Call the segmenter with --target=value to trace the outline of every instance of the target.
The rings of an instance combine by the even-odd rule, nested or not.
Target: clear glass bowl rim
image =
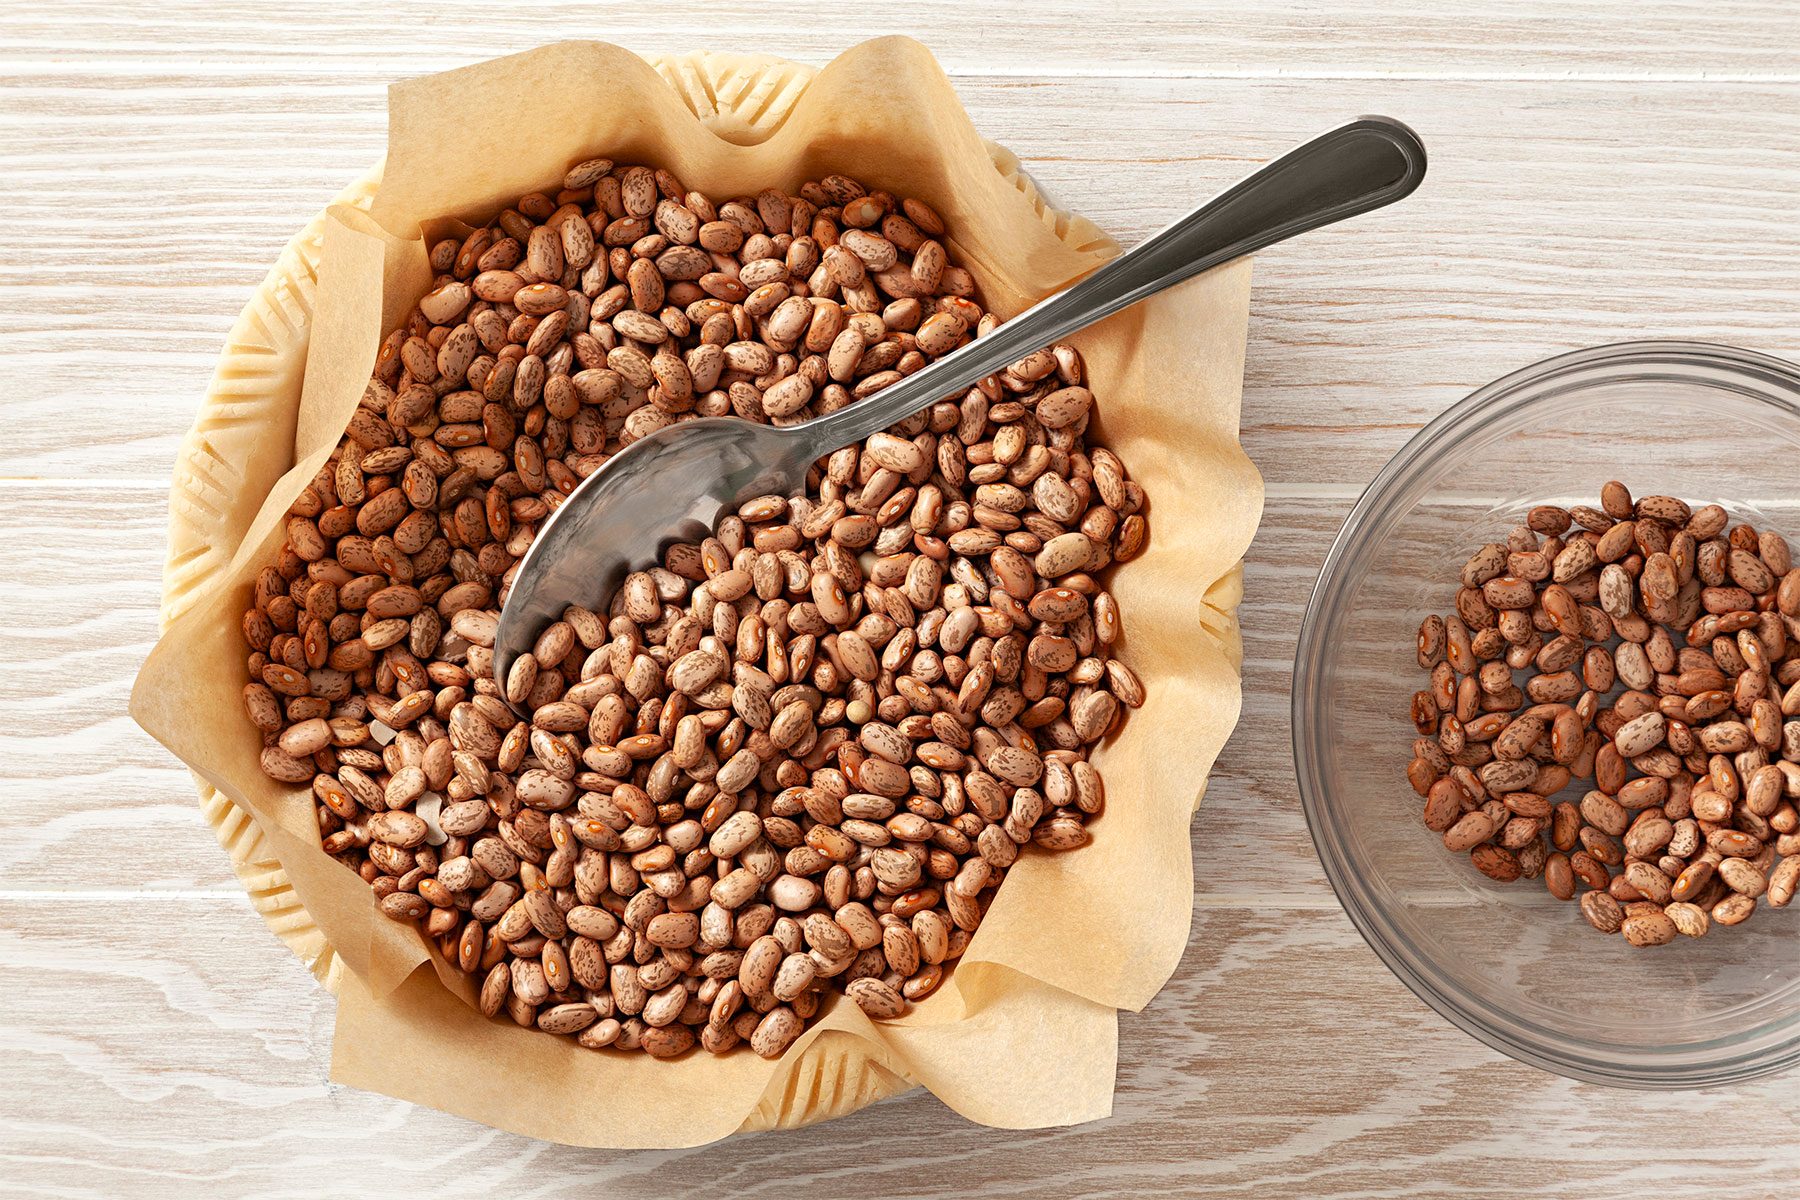
[[[1617,1048],[1576,1038],[1519,1018],[1473,996],[1429,956],[1418,952],[1352,870],[1350,854],[1324,808],[1326,787],[1311,718],[1330,646],[1322,631],[1333,611],[1341,577],[1362,552],[1365,531],[1419,473],[1427,470],[1440,451],[1498,417],[1573,388],[1645,375],[1732,388],[1800,422],[1800,366],[1769,355],[1714,343],[1680,340],[1639,340],[1589,347],[1544,359],[1475,390],[1425,426],[1395,454],[1360,495],[1328,551],[1308,601],[1298,634],[1291,689],[1292,746],[1302,810],[1325,874],[1351,922],[1385,965],[1425,1004],[1475,1039],[1520,1061],[1580,1081],[1637,1089],[1699,1088],[1733,1083],[1800,1066],[1800,1015],[1738,1037],[1623,1053]]]

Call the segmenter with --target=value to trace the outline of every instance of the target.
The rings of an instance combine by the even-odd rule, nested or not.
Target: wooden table
[[[1706,337],[1800,358],[1800,14],[1784,0],[1747,3],[1519,0],[1266,6],[1242,0],[1183,6],[1147,0],[882,6],[734,1],[625,5],[119,0],[9,6],[0,38],[0,629],[0,1090],[0,1193],[40,1196],[619,1195],[1357,1195],[1793,1196],[1800,1187],[1800,1085],[1792,1078],[1726,1091],[1657,1098],[1580,1086],[1514,1064],[1453,1030],[1391,978],[1340,913],[1308,842],[1294,795],[1285,701],[1296,620],[1324,549],[1358,490],[1417,427],[1475,385],[1555,351],[1642,335]],[[385,82],[565,37],[599,36],[645,51],[749,47],[814,62],[877,32],[910,32],[935,47],[982,131],[1016,150],[1053,193],[1129,243],[1273,153],[1351,114],[1386,111],[1416,124],[1433,151],[1431,179],[1403,206],[1269,253],[1257,263],[1242,438],[1268,481],[1268,506],[1247,574],[1244,716],[1192,831],[1199,891],[1187,959],[1147,1011],[1123,1018],[1116,1115],[1086,1127],[1018,1133],[971,1126],[919,1091],[828,1126],[684,1152],[619,1154],[548,1146],[326,1082],[332,1000],[253,915],[196,809],[188,776],[123,715],[128,684],[155,635],[168,469],[233,315],[289,234],[382,152]]]

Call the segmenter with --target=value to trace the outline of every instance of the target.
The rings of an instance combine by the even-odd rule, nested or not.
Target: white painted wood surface
[[[1559,349],[1635,336],[1701,336],[1800,358],[1800,15],[1789,3],[1467,0],[1434,4],[1078,3],[870,6],[713,0],[707,4],[110,2],[9,8],[0,32],[0,644],[0,1042],[11,1076],[0,1094],[0,1193],[37,1196],[666,1195],[1347,1195],[1791,1197],[1800,1187],[1800,1090],[1793,1079],[1666,1099],[1582,1087],[1515,1065],[1459,1034],[1411,997],[1359,941],[1323,882],[1295,802],[1286,723],[1287,669],[1306,588],[1355,492],[1416,427],[1475,385]],[[1129,243],[1287,144],[1350,114],[1384,110],[1416,124],[1434,153],[1426,188],[1399,208],[1263,256],[1254,293],[1243,439],[1270,484],[1270,503],[1247,570],[1244,716],[1193,829],[1199,896],[1188,958],[1148,1011],[1124,1017],[1116,1115],[1077,1129],[1014,1133],[973,1127],[918,1092],[824,1127],[685,1152],[618,1154],[551,1147],[326,1082],[331,1000],[255,919],[196,811],[188,776],[123,716],[128,681],[154,638],[167,469],[231,318],[288,234],[381,152],[385,81],[571,36],[600,36],[646,51],[745,46],[819,63],[864,35],[910,32],[935,48],[983,132],[1015,149],[1057,196]]]

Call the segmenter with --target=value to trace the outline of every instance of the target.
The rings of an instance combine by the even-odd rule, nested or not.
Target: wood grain
[[[1782,0],[1744,2],[1592,0],[1579,6],[1510,0],[1452,0],[1416,5],[1347,0],[1325,7],[1292,1],[1214,0],[1176,5],[1149,0],[1120,0],[1100,10],[1082,0],[1037,0],[999,12],[961,4],[924,3],[873,13],[823,0],[790,0],[776,9],[754,0],[711,0],[702,6],[595,5],[556,0],[510,9],[414,0],[371,6],[350,0],[140,4],[125,0],[85,4],[79,29],[53,10],[21,11],[7,26],[9,56],[33,69],[60,65],[72,48],[103,70],[149,62],[179,62],[179,70],[206,80],[219,64],[321,65],[374,77],[433,71],[563,38],[602,38],[657,54],[726,46],[822,63],[847,45],[881,34],[907,34],[929,43],[952,75],[1002,71],[1019,75],[1362,78],[1448,76],[1531,80],[1588,76],[1625,81],[1678,78],[1793,79],[1800,73],[1791,52],[1800,19]]]
[[[1421,1196],[1454,1186],[1459,1195],[1495,1199],[1533,1192],[1621,1196],[1649,1186],[1664,1197],[1787,1195],[1792,1182],[1791,1133],[1800,1103],[1780,1080],[1685,1096],[1672,1126],[1704,1136],[1644,1137],[1632,1116],[1657,1111],[1657,1102],[1548,1078],[1486,1052],[1415,1002],[1368,953],[1346,953],[1349,925],[1335,910],[1201,911],[1182,967],[1145,1013],[1123,1017],[1115,1115],[1076,1129],[1012,1132],[973,1127],[917,1091],[822,1128],[749,1137],[694,1151],[617,1153],[554,1147],[325,1082],[332,998],[276,946],[243,902],[166,897],[152,902],[76,900],[54,906],[0,901],[0,1045],[32,1085],[32,1105],[0,1104],[0,1158],[12,1179],[59,1179],[66,1195],[366,1196],[376,1183],[392,1195],[569,1197],[620,1194],[766,1197],[859,1194],[928,1197],[971,1194],[1109,1198],[1151,1194]]]
[[[7,13],[0,54],[0,368],[9,382],[0,450],[0,955],[0,1041],[19,1080],[0,1099],[0,1194],[118,1197],[430,1195],[998,1195],[1519,1196],[1785,1197],[1800,1174],[1791,1079],[1666,1099],[1587,1088],[1518,1066],[1457,1032],[1404,990],[1360,941],[1325,886],[1294,796],[1286,701],[1294,638],[1312,578],[1356,491],[1416,428],[1474,386],[1554,351],[1626,337],[1693,335],[1800,358],[1800,228],[1792,219],[1800,165],[1800,11],[1784,1],[1556,4],[1515,0],[1169,5],[1137,0],[863,8],[821,2],[660,5],[401,3],[100,0]],[[731,45],[819,62],[878,32],[908,32],[934,47],[982,131],[1018,152],[1049,191],[1129,243],[1291,143],[1359,111],[1386,111],[1416,124],[1434,152],[1431,179],[1406,205],[1264,255],[1256,265],[1243,440],[1270,483],[1270,503],[1246,568],[1244,714],[1195,822],[1196,920],[1185,962],[1146,1012],[1123,1017],[1116,1115],[1077,1129],[1013,1132],[974,1128],[919,1091],[818,1129],[757,1136],[695,1151],[613,1154],[549,1146],[327,1082],[333,1001],[257,920],[196,810],[188,774],[124,717],[125,692],[155,633],[169,465],[232,317],[290,233],[382,152],[385,82],[567,37],[600,36],[650,52]]]

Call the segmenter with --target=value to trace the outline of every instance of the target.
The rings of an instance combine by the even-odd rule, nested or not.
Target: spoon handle
[[[814,442],[817,457],[862,439],[1064,337],[1212,267],[1321,226],[1388,205],[1412,193],[1427,169],[1424,145],[1409,127],[1391,118],[1372,116],[1355,120],[1303,144],[1197,208],[1077,282],[981,337],[864,401],[800,426]]]

